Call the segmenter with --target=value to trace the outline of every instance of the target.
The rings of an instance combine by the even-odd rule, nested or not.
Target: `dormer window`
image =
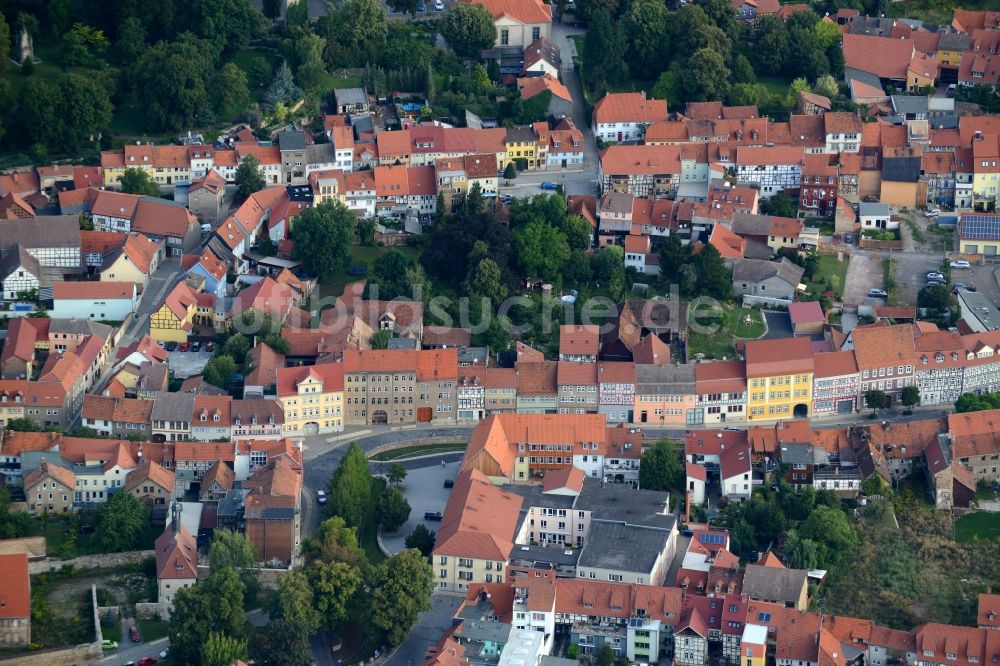
[[[220,416],[218,412],[217,411],[214,415],[213,413],[213,421],[215,422],[219,422],[220,420]]]
[[[240,417],[236,417],[234,420],[235,425],[239,426],[240,424],[241,426],[241,419]]]

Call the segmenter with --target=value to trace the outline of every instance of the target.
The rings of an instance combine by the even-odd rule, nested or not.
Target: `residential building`
[[[773,146],[757,147],[739,146],[736,150],[736,156],[734,165],[737,182],[755,184],[759,186],[761,199],[767,199],[779,192],[798,189],[801,182],[804,152],[801,146]]]
[[[3,602],[0,606],[0,646],[7,648],[26,648],[31,642],[31,582],[29,574],[28,557],[26,553],[14,553],[10,554],[0,554],[0,587],[3,591]]]
[[[817,352],[813,356],[815,370],[813,396],[813,411],[814,415],[851,414],[859,408],[860,376],[853,351],[835,351],[831,352]]]
[[[557,375],[557,384],[559,395],[559,414],[575,414],[593,413],[597,411],[597,391],[598,385],[597,366],[594,362],[581,363],[566,361],[559,361]]]
[[[747,418],[751,421],[809,416],[812,403],[814,364],[810,340],[803,338],[778,340],[757,340],[747,342],[745,348],[746,372],[749,394]]]
[[[198,577],[197,563],[198,559],[196,540],[179,521],[176,517],[154,543],[157,574],[158,603],[171,607],[177,591],[194,585]]]
[[[957,414],[953,413],[948,415],[948,442],[953,461],[970,471],[973,482],[973,486],[980,481],[992,482],[1000,479],[1000,441],[993,424],[1000,411],[996,410]]]
[[[776,303],[788,305],[793,301],[795,293],[804,273],[804,269],[790,261],[787,257],[782,257],[780,261],[775,262],[756,259],[736,259],[733,266],[733,286],[735,293],[750,297],[749,303],[761,302],[772,304]]]
[[[521,414],[554,414],[558,412],[559,405],[557,380],[558,372],[558,361],[532,361],[524,362],[518,361],[515,371],[517,380],[516,397],[516,413]]]
[[[191,439],[192,423],[196,395],[192,393],[165,393],[158,396],[153,402],[153,407],[150,415],[152,427],[153,440],[168,441],[186,441]]]
[[[921,331],[914,326],[914,346],[916,355],[915,372],[915,382],[919,390],[919,400],[922,405],[946,404],[953,405],[963,391],[963,379],[966,362],[964,344],[961,336],[957,332],[943,331]]]
[[[904,387],[914,383],[914,371],[916,355],[912,326],[907,323],[888,326],[877,325],[857,328],[852,332],[852,343],[861,377],[859,400],[863,401],[865,393],[871,389],[882,390],[890,401],[895,402]]]
[[[1000,254],[1000,214],[977,213],[964,213],[960,215],[958,229],[960,251],[965,254],[977,254],[989,256]]]
[[[192,180],[188,194],[188,207],[199,219],[209,223],[221,222],[225,197],[226,180],[215,169],[211,169],[203,176]]]
[[[182,280],[169,292],[162,303],[150,318],[150,337],[156,342],[185,342],[193,327],[193,322],[197,305],[197,296],[186,281]]]
[[[965,367],[963,372],[962,387],[962,393],[987,393],[1000,391],[1000,366],[996,365],[1000,362],[1000,330],[991,332],[973,333],[962,336],[965,359]]]
[[[138,304],[138,293],[134,282],[105,282],[53,282],[52,287],[53,306],[50,312],[53,317],[73,319],[93,319],[105,321],[122,321],[128,318],[135,310]]]
[[[862,230],[893,230],[899,228],[899,219],[892,219],[889,205],[885,203],[875,203],[863,202],[859,204],[858,215]]]
[[[636,365],[630,362],[598,362],[597,367],[598,399],[598,412],[604,414],[608,423],[633,423],[634,408],[636,403]]]
[[[784,607],[804,611],[808,605],[808,585],[807,574],[806,570],[748,564],[746,568],[743,583],[743,593],[753,599],[783,605]]]
[[[4,255],[18,244],[38,261],[38,265],[43,269],[48,268],[54,273],[79,273],[81,266],[81,247],[79,221],[77,215],[64,215],[60,216],[37,216],[33,218],[8,220],[0,220],[0,256]]]
[[[747,400],[747,384],[745,364],[742,360],[699,363],[694,366],[697,402],[691,417],[690,424],[714,424],[745,420]]]
[[[148,507],[152,509],[165,508],[170,504],[174,496],[174,486],[175,474],[155,461],[147,460],[128,473],[126,477],[123,492],[134,495]]]
[[[302,464],[288,455],[279,455],[264,466],[255,470],[243,484],[243,489],[247,491],[244,518],[247,538],[254,546],[261,562],[287,566],[297,558],[301,545],[301,518]]]
[[[81,412],[83,426],[96,430],[100,435],[124,438],[136,438],[147,439],[151,433],[151,417],[154,401],[149,399],[123,398],[100,395],[85,395]]]
[[[592,130],[595,136],[605,142],[615,142],[619,143],[643,140],[646,126],[658,121],[666,121],[668,116],[666,100],[647,99],[645,92],[634,93],[608,93],[594,105],[592,117]]]
[[[41,270],[38,260],[20,244],[15,244],[0,257],[0,300],[17,300],[20,294],[30,295],[37,292],[41,285],[40,280],[42,276]]]
[[[541,38],[550,38],[551,34],[552,13],[550,7],[539,0],[476,0],[475,4],[481,4],[493,18],[497,36],[494,47],[520,46],[524,49]]]
[[[698,422],[699,412],[697,407],[696,368],[695,364],[673,365],[635,364],[635,402],[633,412],[633,423],[655,425],[659,427],[684,427]]]
[[[559,330],[559,360],[565,362],[591,363],[596,362],[600,346],[600,328],[595,325],[573,324],[562,324]]]
[[[517,407],[518,376],[517,371],[511,368],[500,368],[494,367],[487,370],[486,377],[486,385],[484,393],[484,402],[487,415],[506,413],[514,413]]]
[[[35,515],[50,513],[55,514],[65,513],[73,508],[75,500],[76,476],[72,471],[57,464],[49,465],[45,458],[41,458],[39,466],[24,477],[24,490],[29,512]]]
[[[299,435],[338,432],[344,428],[344,404],[345,364],[326,363],[313,366],[278,368],[276,375],[276,393],[284,414],[284,434]]]

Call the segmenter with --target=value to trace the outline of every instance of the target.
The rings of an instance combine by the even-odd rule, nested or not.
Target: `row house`
[[[676,193],[681,179],[683,146],[634,146],[612,145],[601,154],[598,169],[598,180],[602,192],[614,191],[628,193],[638,197],[672,198]]]
[[[835,351],[814,353],[814,364],[813,411],[814,415],[850,414],[858,409],[860,392],[858,367],[854,354],[849,351]]]
[[[484,405],[487,415],[510,413],[514,413],[517,408],[518,375],[516,370],[509,368],[499,368],[495,367],[488,369],[486,376],[486,386],[484,392]]]
[[[0,256],[5,255],[18,245],[36,260],[40,268],[44,269],[48,268],[60,273],[78,273],[81,268],[81,239],[78,215],[60,215],[58,216],[38,216],[26,219],[0,220]]]
[[[284,171],[282,153],[279,146],[263,146],[257,143],[250,143],[241,141],[236,143],[235,154],[237,165],[245,160],[249,155],[253,155],[257,160],[259,165],[259,171],[268,186],[273,186],[285,182],[283,177]],[[220,173],[228,178],[224,170]]]
[[[557,375],[557,383],[559,398],[559,414],[581,414],[598,412],[598,377],[597,364],[593,362],[578,363],[567,361],[559,361]]]
[[[747,342],[745,347],[746,373],[748,390],[747,421],[809,416],[812,405],[813,382],[815,369],[810,340],[805,337],[780,340],[758,340]]]
[[[972,333],[962,336],[964,350],[965,364],[962,379],[962,393],[974,393],[979,394],[996,392],[1000,391],[1000,345],[1000,330],[982,333]]]
[[[747,388],[746,362],[736,360],[698,364],[694,365],[695,379],[696,405],[693,410],[691,425],[707,424],[717,424],[736,421],[740,422],[746,420]]]
[[[456,350],[452,348],[432,350],[344,350],[344,412],[346,425],[363,425],[385,423],[405,423],[455,421],[457,409],[457,383],[458,367]]]
[[[799,190],[799,209],[809,215],[825,217],[833,213],[837,202],[839,178],[836,164],[831,162],[831,156],[827,154],[805,155],[803,159],[801,182]]]
[[[859,370],[861,374],[859,400],[863,401],[865,392],[871,389],[882,390],[891,401],[897,401],[903,388],[914,383],[914,371],[916,355],[912,326],[907,323],[888,326],[871,326],[859,327],[852,331],[850,344],[853,349]]]
[[[495,155],[489,154],[477,154],[453,158],[442,158],[435,161],[434,166],[437,193],[443,197],[446,210],[454,211],[462,199],[477,185],[482,196],[490,198],[496,197],[498,192],[498,167]]]
[[[594,106],[592,117],[592,130],[595,137],[602,141],[609,143],[613,142],[620,143],[639,141],[643,139],[646,127],[655,122],[666,121],[668,116],[666,100],[647,99],[645,92],[633,93],[608,93]]]
[[[276,400],[259,398],[245,398],[240,400],[233,400],[231,408],[232,424],[232,436],[234,440],[250,438],[256,441],[265,441],[279,439],[284,436],[284,415],[281,403]]]
[[[31,473],[44,461],[50,465],[58,465],[72,471],[74,478],[73,503],[75,507],[103,504],[110,496],[124,487],[127,476],[138,464],[129,444],[123,441],[62,437],[58,444],[58,451],[30,451],[22,454],[22,469],[27,483]]]
[[[760,189],[760,198],[767,199],[777,193],[798,189],[801,182],[804,154],[803,148],[794,146],[775,146],[771,147],[737,147],[734,170],[738,183],[756,184]]]
[[[608,423],[633,423],[633,409],[635,404],[637,379],[636,364],[629,362],[604,362],[597,363],[598,401],[597,411],[605,416]]]
[[[862,130],[862,123],[858,112],[827,112],[821,115],[825,134],[825,152],[829,154],[850,153],[858,153],[860,149]]]
[[[277,368],[276,392],[284,414],[284,433],[290,435],[306,435],[342,431],[344,422],[344,365],[328,363],[312,366]]]
[[[463,421],[480,421],[487,415],[486,404],[486,379],[489,369],[476,367],[474,368],[464,368],[460,373],[457,384],[457,419]]]
[[[698,415],[695,368],[693,364],[675,365],[636,364],[635,368],[636,378],[636,393],[632,422],[642,424],[651,424],[658,427],[682,427],[696,423]]]
[[[436,207],[437,193],[434,169],[429,166],[410,167],[402,166],[379,166],[374,169],[374,180],[376,199],[376,212],[381,216],[405,216],[411,212],[425,217],[433,215]]]
[[[916,359],[915,366],[915,381],[920,391],[920,401],[922,405],[947,404],[954,404],[963,391],[963,380],[965,361],[965,349],[962,338],[957,332],[945,331],[924,332],[913,326]]]
[[[151,433],[151,416],[154,402],[150,400],[93,395],[86,395],[82,406],[82,426],[95,430],[102,435],[111,437],[148,439]]]

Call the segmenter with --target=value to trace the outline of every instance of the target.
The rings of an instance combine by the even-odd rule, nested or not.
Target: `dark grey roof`
[[[890,214],[890,209],[889,204],[872,202],[861,202],[859,205],[859,217],[878,216],[888,217]]]
[[[938,46],[938,50],[947,50],[964,51],[969,49],[973,41],[970,35],[963,33],[953,33],[945,32],[940,35]]]
[[[23,268],[30,273],[37,279],[41,277],[41,271],[38,260],[28,252],[26,248],[18,243],[15,243],[10,249],[5,252],[0,260],[0,280],[4,279],[16,270]]]
[[[901,95],[892,95],[891,99],[895,112],[902,114],[926,115],[928,108],[927,96]]]
[[[234,488],[226,493],[218,503],[216,515],[220,517],[235,517],[242,513],[244,509],[246,491],[241,488]]]
[[[107,340],[112,334],[114,329],[109,325],[93,321],[77,319],[54,318],[50,320],[49,329],[50,333],[64,333],[78,335],[87,334],[96,336]]]
[[[306,162],[309,164],[315,164],[334,163],[336,159],[335,147],[332,143],[310,144],[306,149]]]
[[[417,349],[417,340],[414,338],[389,338],[387,349]]]
[[[898,182],[910,182],[914,183],[918,181],[920,173],[921,158],[917,156],[909,156],[905,157],[883,157],[882,179],[885,181]]]
[[[314,198],[314,194],[311,185],[286,185],[286,192],[291,202],[312,202]]]
[[[573,505],[574,510],[588,510],[592,512],[592,522],[618,522],[645,526],[666,531],[673,530],[677,519],[672,514],[664,513],[668,497],[667,493],[649,490],[637,490],[628,485],[604,483],[600,480],[587,477],[582,490]]]
[[[751,564],[746,567],[742,591],[752,599],[790,603],[795,603],[799,601],[802,589],[807,585],[807,574],[806,570],[769,567]]]
[[[278,133],[278,139],[279,149],[283,151],[288,150],[304,150],[306,146],[305,133],[301,131],[293,130],[286,130]]]
[[[824,465],[829,463],[829,456],[825,449],[813,447],[812,444],[798,443],[786,443],[781,445],[780,456],[781,462],[785,464],[816,465]]]
[[[364,89],[360,88],[335,88],[333,92],[338,105],[368,105],[368,100],[367,95]]]
[[[731,231],[738,235],[768,236],[772,227],[773,221],[773,217],[766,215],[756,215],[748,213],[738,212],[734,214],[731,224]]]
[[[794,287],[798,285],[804,273],[804,269],[784,257],[778,262],[750,259],[739,259],[734,262],[733,273],[733,282],[744,282],[757,283],[774,277],[778,277]]]
[[[473,347],[458,347],[457,352],[458,362],[460,365],[485,364],[488,358],[488,347]]]
[[[14,245],[18,243],[28,249],[45,248],[80,247],[80,233],[78,215],[59,215],[57,216],[38,216],[28,219],[0,220],[0,253],[5,252]]]
[[[578,567],[606,569],[618,572],[650,573],[660,555],[666,547],[671,535],[667,531],[640,526],[598,521],[592,522],[578,562]]]
[[[174,421],[191,422],[193,414],[195,393],[161,393],[155,398],[151,414],[151,420],[158,421]]]
[[[542,486],[535,484],[508,484],[503,486],[504,491],[520,496],[523,500],[522,506],[525,511],[532,507],[560,509],[573,509],[575,497],[569,495],[549,494],[544,493]]]
[[[528,126],[520,126],[516,127],[510,127],[506,129],[505,138],[507,142],[532,142],[536,141],[536,135],[532,127]]]
[[[852,21],[849,28],[849,33],[853,35],[865,35],[888,36],[891,32],[895,23],[895,19],[891,18],[859,16]]]
[[[373,120],[369,114],[365,113],[366,114],[354,114],[350,116],[350,124],[354,131],[356,136],[366,132],[371,132],[374,127]]]
[[[574,567],[579,561],[580,549],[562,548],[555,546],[545,547],[541,546],[515,545],[509,557],[512,562],[519,562],[522,566],[529,565],[533,568],[539,568],[534,565],[538,563],[557,566]]]
[[[659,365],[637,364],[635,368],[636,372],[636,384],[645,386],[643,393],[683,393],[687,388],[693,393],[695,385],[695,374],[694,365],[690,364],[676,365]],[[650,391],[649,385],[659,385],[663,386],[663,391]]]
[[[855,68],[845,67],[845,78],[847,81],[854,80],[879,90],[884,90],[881,81],[878,76]]]

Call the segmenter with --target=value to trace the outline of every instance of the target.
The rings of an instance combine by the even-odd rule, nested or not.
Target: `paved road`
[[[121,346],[127,346],[149,331],[149,318],[168,292],[175,284],[180,274],[180,261],[173,258],[162,262],[154,273],[142,294],[139,306],[132,323],[128,330],[122,335]]]
[[[432,610],[420,614],[407,638],[391,658],[386,662],[387,666],[418,666],[423,663],[427,649],[437,643],[452,626],[452,618],[461,601],[460,597],[438,594],[431,597]]]

